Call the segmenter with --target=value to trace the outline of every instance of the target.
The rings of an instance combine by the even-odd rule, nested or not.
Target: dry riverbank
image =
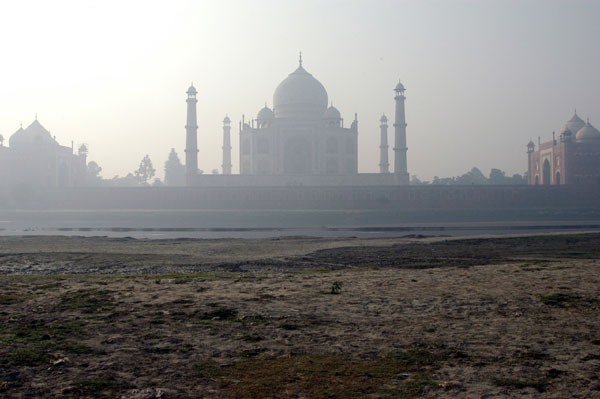
[[[0,359],[0,393],[5,398],[63,397],[152,397],[175,398],[202,397],[268,397],[289,398],[362,397],[600,398],[600,317],[600,234],[454,240],[411,237],[385,240],[296,238],[276,240],[130,240],[102,238],[28,237],[0,237]]]

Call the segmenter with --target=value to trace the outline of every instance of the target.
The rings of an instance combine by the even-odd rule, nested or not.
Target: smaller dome
[[[385,114],[383,114],[380,119],[380,122],[384,123],[388,121],[388,119]]]
[[[576,136],[576,140],[578,141],[596,140],[600,139],[600,131],[590,124],[588,118],[588,120],[584,127],[583,127],[577,132]]]
[[[226,116],[223,121],[223,123],[228,124],[230,124],[231,121],[229,117],[227,116]]]
[[[338,109],[331,105],[325,112],[323,116],[323,119],[341,119],[341,115]]]
[[[265,104],[265,106],[258,112],[257,119],[260,120],[269,120],[274,118],[274,114],[272,110]]]
[[[397,91],[405,91],[405,88],[403,84],[399,81],[399,82],[396,86],[394,90]]]
[[[573,133],[577,133],[580,129],[584,127],[585,123],[585,122],[577,115],[576,110],[572,118],[568,121],[566,123],[563,129],[567,128]]]

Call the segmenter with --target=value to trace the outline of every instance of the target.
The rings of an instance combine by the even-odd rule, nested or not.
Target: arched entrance
[[[555,184],[560,185],[561,183],[561,176],[559,171],[556,172],[555,180]]]
[[[548,160],[546,159],[543,164],[543,170],[542,177],[544,186],[545,185],[549,185],[550,183],[551,177],[550,164]]]

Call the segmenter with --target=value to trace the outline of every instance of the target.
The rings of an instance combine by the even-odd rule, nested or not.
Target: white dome
[[[600,139],[600,131],[590,124],[588,119],[588,122],[577,132],[576,136],[576,140],[579,142],[581,141],[596,140]]]
[[[312,118],[317,119],[321,117],[327,108],[328,100],[328,96],[324,86],[300,65],[297,69],[279,84],[274,93],[273,101],[274,107],[274,116],[277,118]]]

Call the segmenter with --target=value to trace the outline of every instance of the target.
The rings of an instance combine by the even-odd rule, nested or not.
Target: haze
[[[359,122],[359,172],[378,172],[379,118],[383,112],[393,117],[393,88],[400,78],[407,89],[408,171],[422,179],[461,174],[476,165],[486,173],[492,168],[501,168],[509,174],[526,171],[525,144],[532,138],[548,139],[572,114],[574,109],[600,127],[600,54],[598,50],[600,2],[591,1],[276,1],[126,1],[83,2],[77,1],[34,1],[4,2],[0,7],[0,40],[3,58],[0,74],[0,133],[7,139],[20,126],[38,119],[63,145],[88,143],[90,159],[102,166],[105,179],[133,171],[145,154],[149,154],[160,177],[168,154],[173,146],[184,160],[186,90],[192,81],[198,90],[198,118],[199,168],[207,172],[221,167],[221,122],[226,114],[233,118],[233,172],[238,173],[237,123],[243,114],[252,119],[265,102],[271,107],[274,88],[297,67],[298,52],[302,50],[305,69],[321,81],[348,124],[357,111]]]

